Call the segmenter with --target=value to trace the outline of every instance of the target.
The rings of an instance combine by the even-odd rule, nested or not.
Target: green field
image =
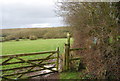
[[[49,51],[56,50],[57,47],[60,47],[60,54],[61,52],[61,55],[64,50],[64,44],[66,43],[67,39],[63,38],[65,39],[46,39],[30,40],[25,40],[15,41],[11,41],[0,43],[1,45],[2,43],[2,50],[1,49],[0,51],[2,51],[2,56],[3,55],[16,54],[25,53],[40,52],[45,51]],[[71,74],[69,71],[67,75],[67,73],[61,74],[60,75],[61,79],[67,79],[76,78],[78,77],[75,72],[74,74],[73,71]],[[2,69],[8,69],[12,68],[19,67],[23,66],[23,64],[15,64],[13,65],[7,65],[2,67]],[[44,58],[44,56],[40,56],[42,55],[39,56],[35,57],[37,56],[22,57],[25,59],[31,59],[40,58]],[[9,74],[13,73],[15,71],[9,71],[5,73],[6,75],[6,73]],[[19,60],[14,59],[9,62],[16,62]],[[24,62],[24,66],[29,66],[29,64],[25,63]],[[70,41],[73,42],[73,40]],[[2,74],[4,75],[4,73]]]
[[[2,45],[2,50],[1,49],[0,51],[2,51],[2,56],[3,55],[13,54],[26,53],[36,52],[49,51],[56,50],[57,47],[60,47],[60,51],[63,52],[64,46],[64,42],[65,44],[67,39],[63,38],[65,39],[45,39],[31,40],[27,40],[13,41],[3,42]]]
[[[1,52],[2,50],[2,55],[11,55],[25,53],[42,52],[45,51],[53,51],[57,49],[58,46],[60,49],[60,53],[62,53],[64,49],[64,42],[65,44],[67,39],[39,39],[37,40],[25,40],[15,41],[11,41],[0,43],[1,45],[2,43],[2,48]],[[44,58],[50,55],[51,54],[42,54],[40,55],[29,56],[19,57],[27,60],[33,59]],[[16,66],[20,66],[22,64],[16,64],[12,65],[7,65],[10,67],[9,68],[16,67]],[[16,61],[17,63],[18,59],[17,61],[15,58],[9,61],[10,62],[14,62]],[[3,65],[4,70],[6,68],[8,68],[8,67],[4,66]],[[3,59],[1,60],[0,58],[1,61],[3,61],[7,59]]]
[[[2,55],[18,54],[23,53],[29,53],[36,52],[49,51],[56,50],[57,47],[61,48],[60,49],[60,54],[62,54],[64,50],[64,44],[66,43],[67,39],[63,38],[65,39],[45,39],[31,40],[25,39],[27,40],[13,41],[9,41],[1,43],[0,42],[0,46],[2,43],[2,49],[0,49],[1,52],[2,50]],[[79,72],[62,72],[64,73],[60,73],[60,79],[83,79],[85,78],[80,76],[83,75]],[[23,64],[19,63],[21,64],[8,65],[0,67],[0,68],[4,69],[8,69],[13,68],[24,66],[29,66],[29,64],[25,63]],[[43,57],[45,57],[50,54],[47,54],[47,55],[27,56],[21,58],[28,60],[27,59],[45,58]],[[3,72],[3,76],[5,74],[10,74],[15,72],[13,71],[8,71],[4,73]],[[19,60],[14,59],[9,62],[16,62]],[[9,78],[13,78],[15,77],[11,77]],[[73,42],[73,40],[70,41]],[[3,59],[2,61],[4,61]],[[26,77],[25,75],[24,77]]]

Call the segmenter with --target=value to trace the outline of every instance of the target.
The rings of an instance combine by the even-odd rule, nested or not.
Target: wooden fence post
[[[65,71],[69,70],[70,66],[69,68],[69,58],[70,46],[70,34],[68,32],[67,37],[67,44],[65,44],[65,48],[64,51],[65,49],[64,54],[65,54],[64,57],[64,61],[63,59],[64,65],[64,71]]]
[[[57,61],[56,66],[58,72],[59,69],[59,51],[60,53],[59,48],[58,46],[57,51],[57,59],[56,63]]]
[[[67,43],[70,48],[70,33],[67,33]]]

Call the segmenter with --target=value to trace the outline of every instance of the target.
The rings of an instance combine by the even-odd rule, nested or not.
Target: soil
[[[30,81],[59,81],[59,73],[54,73],[52,74],[51,74],[43,76],[34,77],[34,78],[27,80]]]

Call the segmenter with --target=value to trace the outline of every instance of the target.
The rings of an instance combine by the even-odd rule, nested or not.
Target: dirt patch
[[[31,79],[27,80],[30,81],[59,81],[59,73],[55,72],[57,73],[54,73],[47,75],[35,77]]]

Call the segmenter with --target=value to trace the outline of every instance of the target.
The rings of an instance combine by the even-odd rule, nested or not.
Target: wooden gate
[[[1,67],[0,72],[2,72],[2,75],[0,76],[1,78],[6,80],[15,79],[28,79],[34,77],[40,76],[52,73],[58,72],[59,62],[59,49],[58,47],[56,51],[54,51],[40,52],[34,53],[22,54],[12,55],[8,55],[0,56],[0,60],[2,59],[0,66]],[[45,70],[49,70],[49,72],[45,72]],[[50,66],[48,68],[48,65],[52,65]],[[44,69],[44,74],[43,72]],[[33,72],[38,72],[36,73]],[[38,59],[35,59],[36,58]]]

